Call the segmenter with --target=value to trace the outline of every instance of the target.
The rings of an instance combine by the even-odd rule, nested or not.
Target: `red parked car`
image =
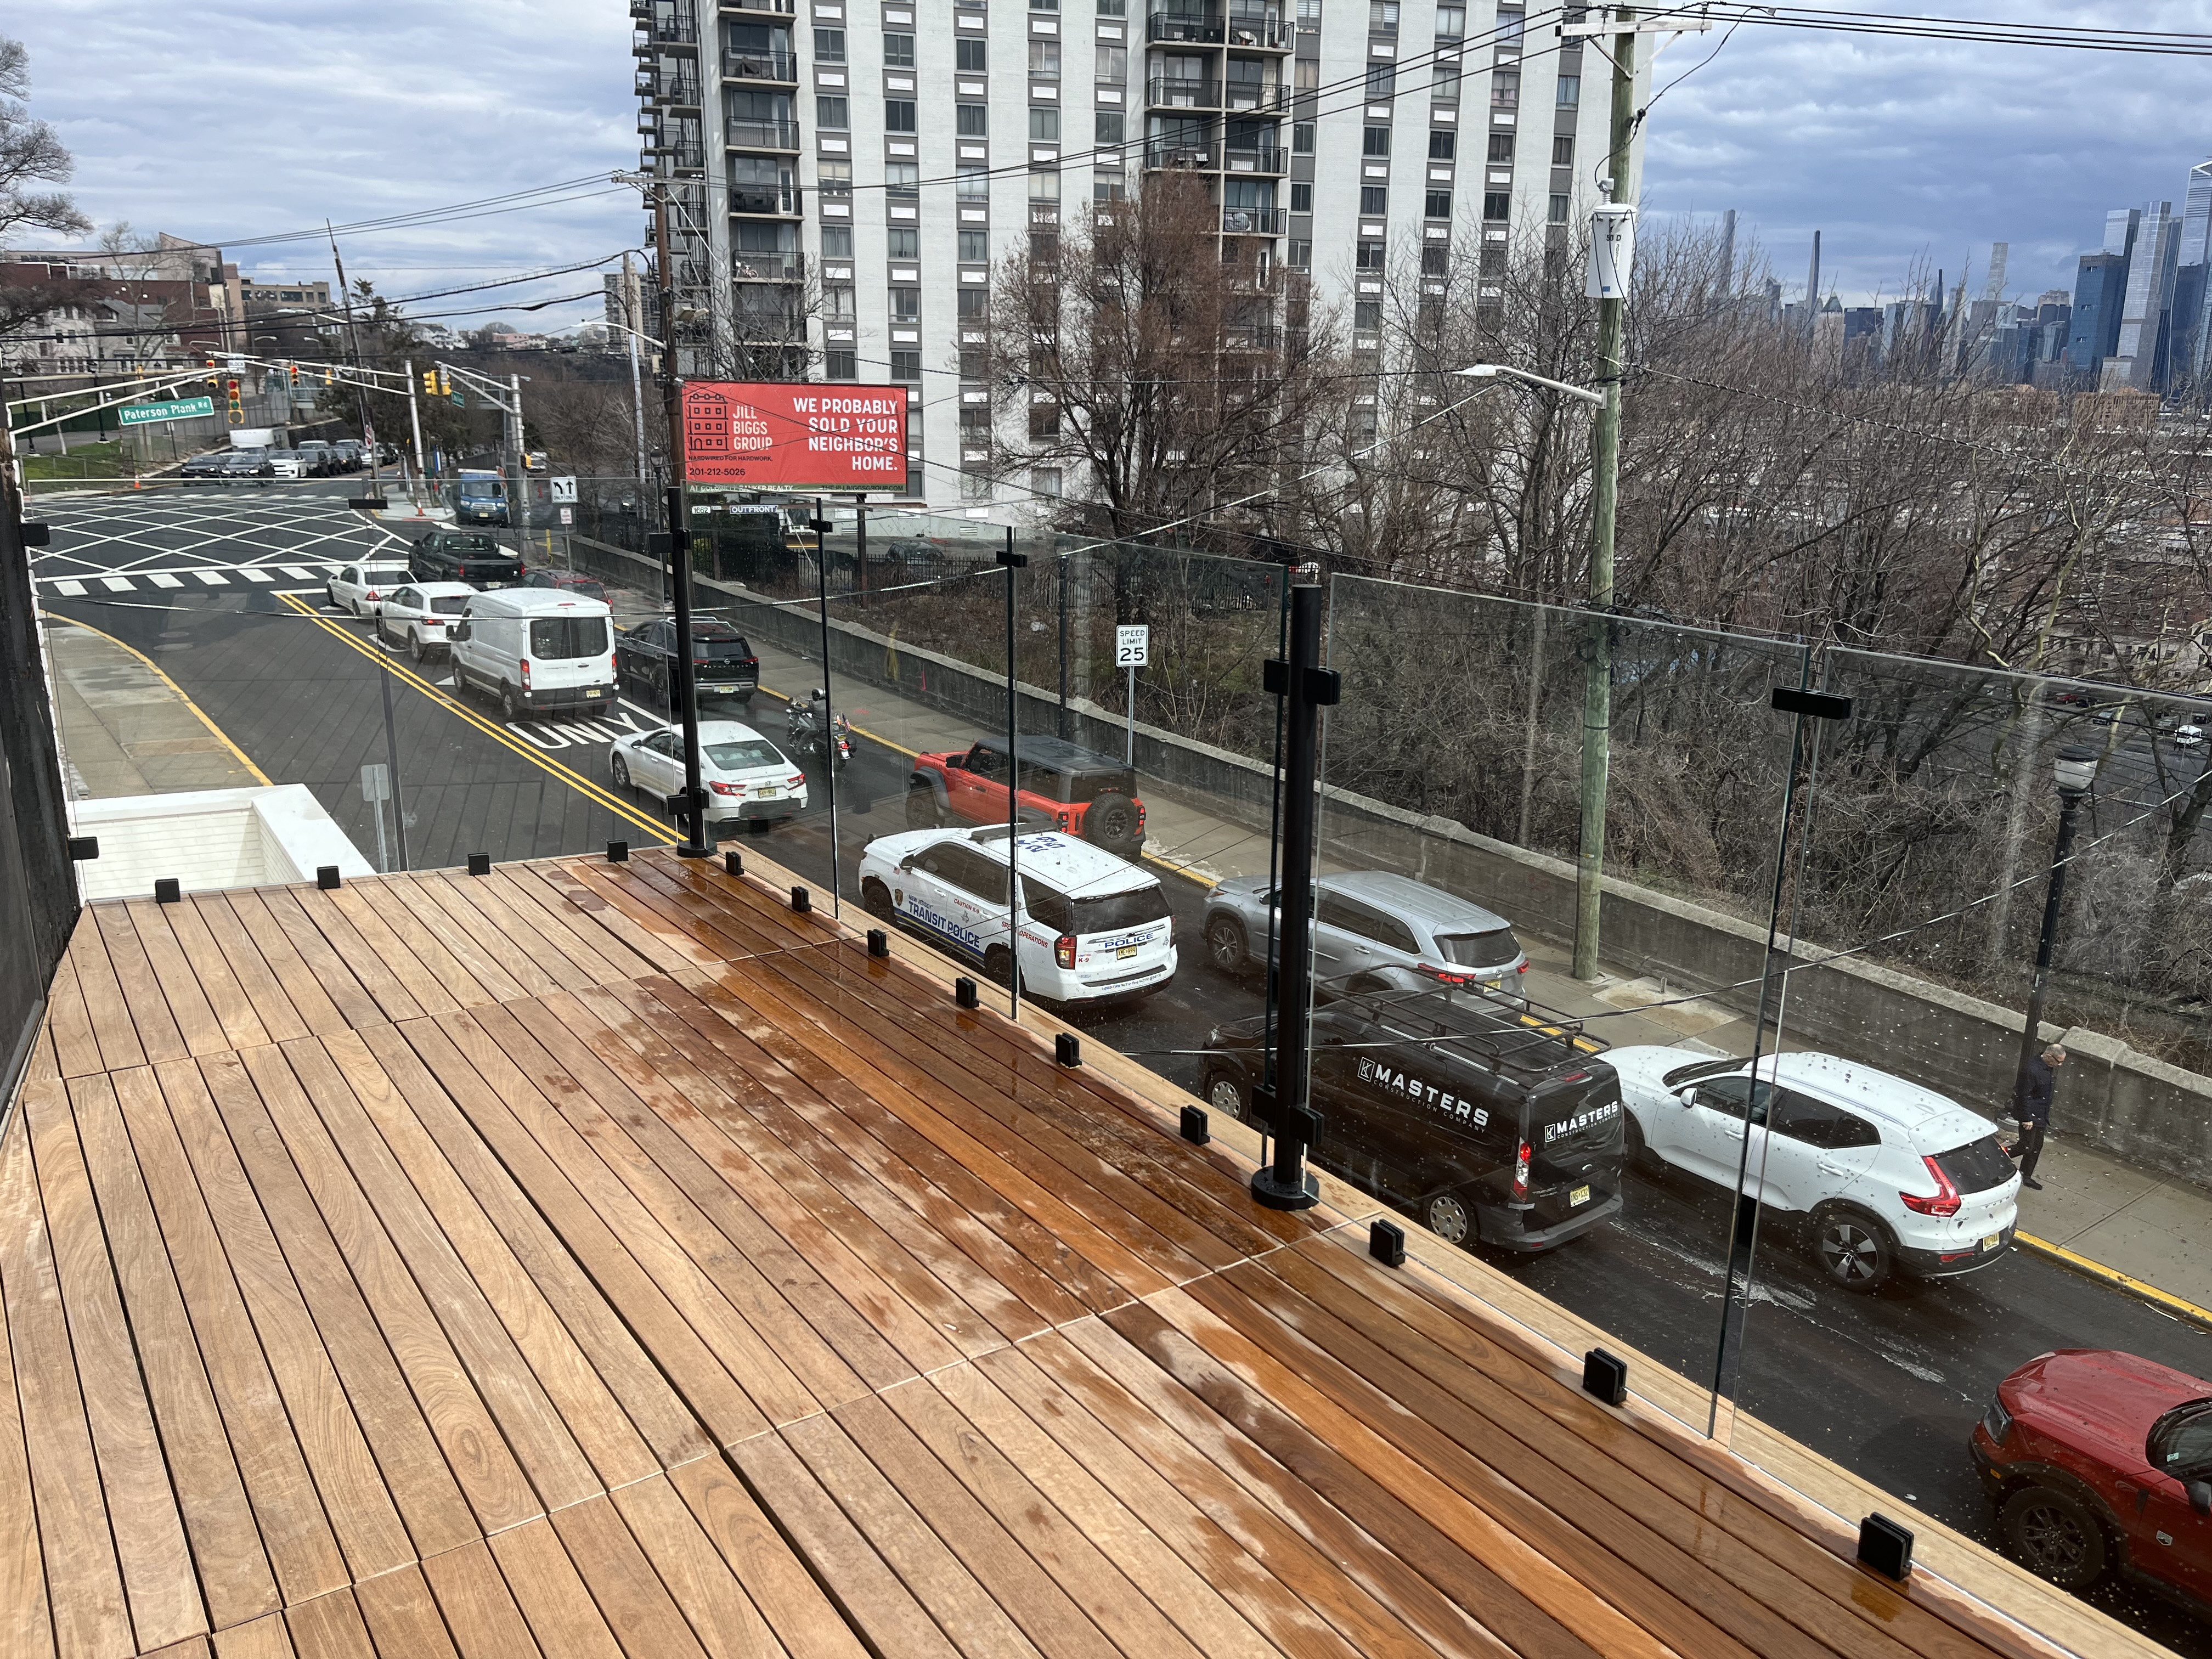
[[[1146,837],[1145,811],[1133,770],[1120,760],[1055,738],[1024,735],[1018,744],[1018,805],[1024,821],[1067,832],[1125,859],[1139,857]],[[1007,822],[1011,765],[1005,739],[984,739],[967,751],[917,755],[913,762],[907,798],[908,827],[919,830],[961,822],[992,825]]]
[[[2199,1617],[2212,1618],[2212,1383],[2140,1357],[2109,1350],[2068,1349],[2040,1355],[2007,1376],[1972,1437],[1972,1452],[1996,1509],[2007,1550],[2041,1576],[2069,1590],[2084,1591],[2112,1573],[2133,1579],[2175,1600]]]

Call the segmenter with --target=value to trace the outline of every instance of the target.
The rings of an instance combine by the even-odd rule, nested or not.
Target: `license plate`
[[[1589,1200],[1591,1194],[1590,1186],[1584,1185],[1573,1188],[1570,1195],[1570,1207],[1577,1206]]]
[[[597,689],[588,689],[585,693],[586,698],[598,698],[603,695],[601,690]]]
[[[1993,1251],[2000,1248],[2002,1241],[2002,1233],[1983,1237],[1979,1242],[1979,1249],[1984,1252]]]
[[[755,792],[756,798],[763,799],[776,798],[780,792],[777,787],[757,787]]]
[[[1115,953],[1116,960],[1126,960],[1133,958],[1139,953],[1139,947],[1132,945],[1118,948]]]
[[[711,695],[733,695],[742,689],[738,686],[725,684],[715,684],[704,688]]]

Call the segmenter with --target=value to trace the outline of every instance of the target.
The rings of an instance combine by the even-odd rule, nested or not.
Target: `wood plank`
[[[707,1659],[706,1650],[615,1507],[603,1495],[560,1511],[551,1517],[556,1530],[603,1616],[629,1653],[659,1659]]]
[[[654,967],[562,895],[548,887],[528,866],[514,865],[496,867],[490,878],[515,912],[561,941],[565,952],[599,983],[616,983],[655,971]]]
[[[165,931],[181,954],[190,977],[211,1007],[228,1047],[242,1048],[267,1043],[274,1039],[259,1016],[239,975],[233,970],[191,902],[162,905],[135,902],[127,908],[143,940],[150,940],[158,931]],[[164,989],[174,999],[175,988],[164,978]]]
[[[588,919],[591,924],[611,933],[646,964],[638,972],[663,971],[688,963],[704,965],[716,959],[714,954],[684,931],[672,927],[612,885],[603,888],[589,882],[590,865],[583,860],[535,866],[529,872]]]
[[[155,1068],[161,1091],[286,1409],[282,1418],[255,1418],[233,1431],[270,1436],[287,1424],[298,1442],[353,1577],[362,1578],[400,1566],[416,1555],[347,1388],[342,1379],[198,1068],[188,1062]]]
[[[327,986],[336,979],[354,983],[368,997],[373,1012],[363,1018],[356,1007],[348,1007],[349,1018],[356,1024],[419,1018],[423,1012],[387,963],[372,951],[341,913],[328,905],[308,906],[304,893],[289,888],[260,890],[261,899],[294,946]]]
[[[84,914],[96,923],[101,944],[149,1060],[178,1058],[188,1052],[213,1050],[227,1045],[212,1011],[164,928],[155,928],[150,941],[137,930],[131,907],[152,902],[142,900],[88,905]]]
[[[283,1046],[281,1050],[408,1273],[427,1314],[436,1318],[471,1385],[490,1412],[541,1504],[549,1508],[575,1502],[600,1490],[594,1471],[533,1370],[405,1170],[374,1130],[359,1101],[322,1043],[310,1040]],[[473,1206],[463,1205],[459,1218],[489,1232]],[[544,1317],[543,1303],[523,1308],[526,1323],[532,1314]],[[588,1406],[613,1405],[601,1392]],[[374,1072],[374,1082],[389,1093],[390,1083]],[[424,1389],[410,1366],[418,1399]],[[394,1329],[379,1316],[388,1336]]]
[[[258,891],[241,891],[221,896],[313,1033],[320,1034],[380,1020],[383,1017],[371,997],[317,933],[312,953],[297,944]]]
[[[136,1651],[123,1580],[105,1510],[100,1470],[70,1346],[67,1322],[33,1163],[26,1110],[15,1113],[0,1139],[0,1305],[4,1305],[12,1351],[19,1358],[15,1374],[48,1601],[57,1648],[64,1659]],[[41,1092],[58,1096],[60,1085],[45,1080],[27,1085],[21,1097],[25,1109]]]
[[[422,877],[425,887],[441,883],[443,901],[459,920],[458,924],[504,940],[512,957],[526,960],[562,988],[575,989],[596,982],[591,971],[573,961],[547,926],[541,927],[511,906],[500,887],[485,885],[490,878],[463,876]]]
[[[355,1586],[354,1594],[376,1653],[389,1659],[457,1659],[455,1650],[427,1580],[418,1567],[410,1566]]]
[[[1019,1635],[987,1596],[971,1596],[972,1619],[958,1625],[960,1645],[951,1643],[896,1569],[892,1558],[903,1550],[943,1552],[943,1545],[908,1512],[903,1525],[886,1533],[886,1553],[880,1553],[793,1449],[827,1431],[843,1440],[842,1431],[824,1417],[739,1443],[728,1454],[746,1483],[743,1486],[718,1460],[703,1460],[670,1470],[670,1479],[795,1659],[828,1659],[836,1650],[813,1644],[829,1624],[819,1616],[821,1596],[811,1581],[787,1588],[766,1583],[750,1567],[750,1539],[769,1526],[746,1492],[746,1486],[759,1492],[775,1524],[836,1590],[841,1610],[872,1654],[897,1654],[903,1659],[951,1659],[963,1654],[1020,1659],[1035,1652],[1024,1640],[1018,1648],[987,1645],[990,1632],[1000,1626]]]
[[[305,888],[295,890],[295,899],[335,945],[354,936],[400,984],[416,1008],[428,1015],[446,1012],[464,1005],[430,968],[350,887],[328,890]]]
[[[65,955],[58,964],[49,987],[45,1031],[53,1045],[55,1069],[64,1079],[80,1076],[106,1069],[89,1016],[73,955]]]
[[[352,1590],[345,1589],[287,1608],[285,1617],[297,1659],[378,1659]]]
[[[504,932],[488,924],[487,916],[464,896],[460,884],[469,879],[423,871],[394,883],[394,889],[408,896],[410,907],[445,940],[466,941],[478,953],[495,956],[497,966],[516,983],[519,996],[534,996],[561,988],[562,983],[538,963],[531,951],[517,948]]]
[[[623,1659],[620,1644],[600,1613],[550,1522],[539,1520],[501,1534],[488,1541],[520,1612],[545,1653],[568,1659]]]
[[[96,905],[84,907],[72,932],[68,949],[104,1070],[118,1070],[147,1064],[147,1056],[106,948]],[[173,1046],[175,1054],[183,1053],[180,1037]],[[165,1004],[161,1017],[168,1018]]]
[[[689,1622],[690,1631],[711,1659],[785,1659],[787,1651],[739,1580],[665,1477],[657,1476],[610,1493],[616,1510]],[[769,1553],[781,1556],[786,1578],[804,1571],[780,1539],[763,1537],[748,1562],[749,1575],[760,1570],[753,1564]],[[864,1651],[848,1635],[842,1659],[860,1659]],[[825,1604],[821,1612],[822,1621],[842,1626]]]
[[[318,1276],[333,1260],[323,1254],[327,1237],[351,1283],[337,1304],[349,1319],[357,1307],[373,1320],[380,1344],[362,1343],[379,1382],[392,1380],[373,1355],[386,1352],[481,1528],[488,1533],[544,1512],[440,1315],[459,1324],[471,1313],[492,1324],[480,1301],[435,1310],[315,1112],[283,1050],[265,1046],[239,1057],[267,1117],[229,1113],[229,1097],[219,1085],[215,1093],[232,1121],[234,1140],[260,1137],[263,1121],[273,1125],[320,1225],[270,1192],[271,1172],[281,1181],[291,1172],[265,1167],[260,1184],[265,1206],[293,1212],[302,1226],[285,1241],[297,1271],[309,1257]],[[445,1486],[439,1482],[424,1513],[442,1513]],[[411,1443],[413,1413],[394,1413],[410,1428],[393,1447]],[[532,1390],[529,1408],[544,1410],[543,1396]],[[326,1067],[313,1074],[343,1087]],[[571,1473],[590,1479],[579,1455]],[[327,1316],[318,1319],[335,1348]]]
[[[539,988],[550,988],[550,979],[543,988],[526,986],[501,958],[501,954],[469,928],[453,927],[447,914],[437,906],[417,881],[405,875],[394,875],[372,884],[362,884],[366,898],[399,931],[392,912],[401,909],[436,938],[481,988],[495,1000],[505,1000],[535,994]]]
[[[345,1565],[297,1440],[287,1422],[286,1407],[153,1073],[141,1069],[114,1074],[116,1096],[137,1174],[144,1182],[161,1242],[254,1514],[258,1536],[285,1600],[306,1600],[344,1583]]]
[[[114,1079],[83,1079],[70,1089],[76,1127],[130,1329],[131,1344],[157,1428],[170,1481],[183,1516],[208,1620],[216,1629],[246,1622],[281,1607],[282,1601],[178,1283],[119,1109]],[[152,1089],[150,1072],[122,1074],[122,1087]]]
[[[214,1638],[216,1659],[297,1659],[283,1614],[270,1614],[247,1625],[216,1632]]]
[[[25,1659],[49,1659],[55,1652],[30,1456],[26,1443],[10,1312],[4,1249],[0,1248],[0,1516],[12,1519],[0,1528],[0,1653],[25,1656]],[[0,1127],[0,1226],[14,1225],[17,1218],[9,1201],[5,1167],[24,1155],[16,1150],[25,1131],[11,1124]],[[52,1086],[52,1079],[34,1079],[24,1091]],[[35,1350],[24,1351],[24,1364],[41,1363]]]
[[[351,882],[331,896],[364,933],[370,922],[383,929],[424,969],[457,1006],[472,1006],[497,999],[500,992],[481,981],[449,945],[444,935],[423,925],[397,897],[388,879]]]
[[[578,872],[580,878],[625,895],[633,913],[643,913],[657,918],[663,927],[685,934],[712,957],[708,967],[781,950],[803,947],[816,942],[816,938],[751,912],[733,915],[722,913],[646,869],[642,860],[634,858],[629,866],[590,867]]]
[[[194,1637],[185,1641],[145,1654],[142,1659],[210,1659],[213,1650],[206,1637]]]
[[[446,1626],[463,1659],[535,1659],[542,1652],[486,1544],[478,1541],[423,1561],[421,1568],[433,1591]],[[556,1656],[563,1650],[557,1647],[549,1650]]]
[[[620,1404],[604,1424],[611,1443],[623,1440],[623,1418],[649,1449],[646,1461],[665,1466],[705,1455],[714,1443],[655,1359],[530,1195],[396,1028],[370,1028],[351,1037],[399,1091],[397,1101],[357,1085],[356,1094],[411,1172],[435,1167],[428,1157],[417,1163],[411,1152],[426,1141],[459,1179],[556,1322],[559,1334],[574,1343],[591,1365],[591,1377],[575,1376],[571,1387],[586,1397],[594,1379]],[[361,1075],[344,1041],[332,1040],[329,1049],[354,1078]],[[456,1227],[450,1236],[473,1249],[477,1241],[471,1231]],[[541,1366],[540,1376],[550,1382],[556,1371]],[[635,1448],[608,1455],[635,1458]]]
[[[720,1444],[766,1430],[768,1419],[699,1334],[515,1114],[493,1085],[481,1077],[438,1025],[413,1020],[398,1030],[458,1105],[471,1130],[491,1147],[507,1172],[556,1231],[561,1249],[574,1255],[695,1415]],[[532,1115],[542,1119],[551,1109],[539,1098]],[[371,1043],[390,1070],[386,1051]],[[456,1150],[444,1139],[449,1157]]]
[[[419,1556],[454,1547],[477,1533],[471,1506],[441,1446],[440,1431],[447,1422],[429,1423],[407,1385],[409,1381],[285,1146],[240,1056],[227,1054],[204,1057],[201,1071],[242,1170],[313,1322],[320,1347],[329,1357]]]
[[[308,1028],[298,1007],[264,957],[253,942],[222,894],[189,896],[185,901],[196,927],[205,933],[207,939],[235,977],[269,1041],[284,1041],[307,1035]]]

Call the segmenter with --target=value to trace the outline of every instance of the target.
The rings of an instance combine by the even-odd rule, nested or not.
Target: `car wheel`
[[[1249,947],[1245,927],[1234,915],[1221,915],[1210,919],[1206,925],[1205,937],[1209,961],[1218,971],[1231,975],[1241,974],[1249,962]]]
[[[983,960],[983,969],[986,976],[995,985],[1006,986],[1010,983],[1012,958],[1010,951],[1005,946],[994,946],[986,951]]]
[[[2000,1528],[2009,1552],[2033,1571],[2063,1589],[2077,1593],[2094,1587],[2106,1574],[2109,1552],[2103,1527],[2087,1505],[2068,1493],[2049,1486],[2033,1484],[2010,1494],[2000,1509]]]
[[[907,799],[907,823],[910,829],[935,829],[943,823],[943,816],[933,791],[926,785],[910,787]]]
[[[1142,845],[1136,806],[1127,795],[1109,790],[1093,798],[1085,814],[1083,836],[1103,849],[1123,856],[1134,856]]]
[[[863,883],[862,896],[864,908],[872,915],[887,921],[895,921],[896,914],[889,889],[879,880],[871,878]]]
[[[1811,1251],[1814,1264],[1832,1285],[1857,1292],[1872,1291],[1889,1278],[1893,1264],[1893,1249],[1882,1225],[1861,1212],[1838,1206],[1815,1213],[1809,1231]]]
[[[1472,1229],[1472,1217],[1465,1203],[1455,1194],[1448,1193],[1431,1197],[1426,1206],[1425,1220],[1428,1229],[1447,1243],[1459,1244],[1468,1243]]]
[[[499,695],[501,712],[504,719],[510,723],[519,721],[522,717],[523,707],[513,685],[502,683]]]
[[[1243,1086],[1233,1075],[1226,1073],[1217,1073],[1206,1080],[1203,1091],[1209,1109],[1239,1121],[1248,1121],[1248,1109]]]
[[[1650,1171],[1656,1170],[1656,1164],[1637,1117],[1623,1105],[1625,1148],[1624,1167]]]
[[[333,587],[326,585],[325,593],[327,607],[333,610],[340,608],[339,604]]]
[[[610,768],[611,780],[617,788],[628,790],[633,787],[628,767],[622,755],[618,752],[611,755]]]
[[[410,630],[409,643],[409,652],[412,659],[419,665],[426,662],[428,653],[428,648],[423,638],[419,633]]]

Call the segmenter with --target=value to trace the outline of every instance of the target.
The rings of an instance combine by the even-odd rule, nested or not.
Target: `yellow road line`
[[[125,642],[74,618],[47,611],[45,615],[97,636],[131,655],[154,673],[203,725],[263,786],[271,785],[272,781],[212,719],[150,658]]]
[[[672,843],[674,837],[667,827],[641,813],[633,805],[506,731],[387,656],[381,648],[360,639],[314,611],[295,595],[282,595],[287,604],[352,650],[386,668],[432,701],[613,813],[647,830],[661,842]]]
[[[2051,1242],[2017,1231],[2014,1238],[2016,1244],[2153,1304],[2200,1325],[2212,1328],[2212,1310],[2209,1310]]]

